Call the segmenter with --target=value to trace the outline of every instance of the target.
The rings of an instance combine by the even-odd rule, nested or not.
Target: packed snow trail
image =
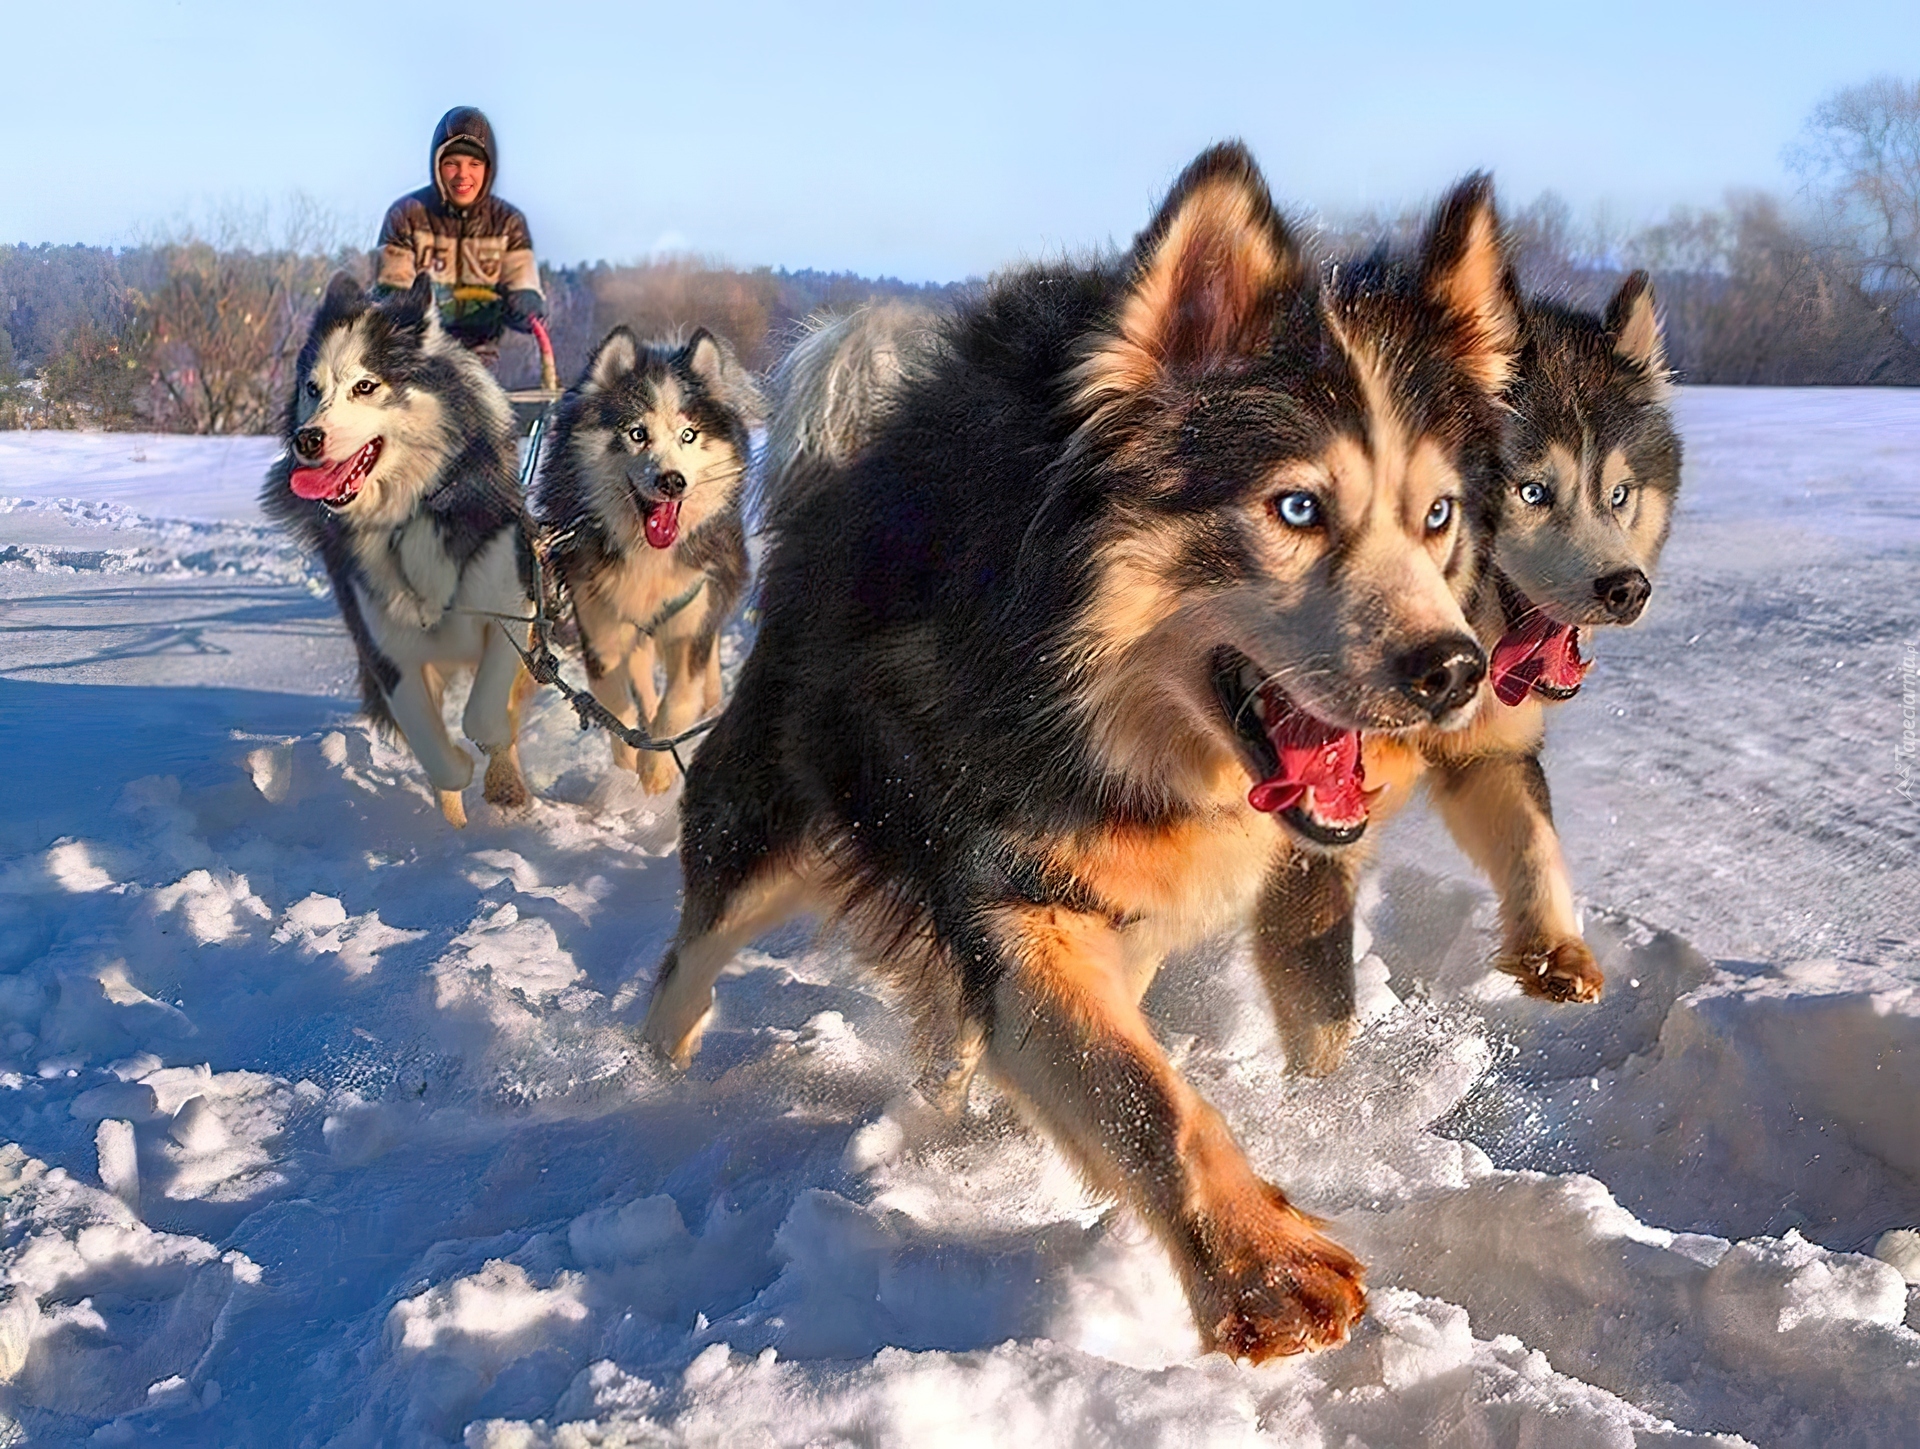
[[[990,1089],[958,1124],[921,1106],[897,1013],[833,948],[796,926],[742,956],[695,1069],[678,1078],[641,1059],[627,1033],[677,909],[672,807],[607,777],[605,748],[548,695],[532,709],[523,752],[540,802],[519,819],[481,807],[466,833],[445,828],[412,762],[352,720],[350,654],[312,569],[259,526],[229,441],[0,434],[0,535],[0,734],[11,760],[0,849],[0,1444],[609,1446],[694,1444],[1911,1445],[1920,1415],[1920,1292],[1871,1252],[1887,1231],[1920,1226],[1920,805],[1899,792],[1902,666],[1920,641],[1919,397],[1904,393],[1687,390],[1679,404],[1690,455],[1675,540],[1645,623],[1602,640],[1584,697],[1556,719],[1547,770],[1609,994],[1596,1008],[1542,1007],[1484,969],[1494,938],[1489,894],[1422,811],[1393,825],[1362,903],[1363,1034],[1332,1080],[1288,1079],[1242,949],[1225,941],[1170,964],[1149,1000],[1170,1049],[1265,1170],[1369,1261],[1372,1310],[1347,1348],[1257,1369],[1199,1356],[1179,1285],[1138,1222],[1098,1201]]]

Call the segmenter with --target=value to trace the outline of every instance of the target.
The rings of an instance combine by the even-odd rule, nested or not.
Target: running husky
[[[1518,978],[1525,993],[1551,1001],[1592,1001],[1600,996],[1605,977],[1580,933],[1539,756],[1547,706],[1573,698],[1591,665],[1579,646],[1585,630],[1634,624],[1651,596],[1651,580],[1668,533],[1680,481],[1681,445],[1672,424],[1660,326],[1648,277],[1638,271],[1627,278],[1601,317],[1537,299],[1524,310],[1527,339],[1508,397],[1512,410],[1492,569],[1471,614],[1490,656],[1488,700],[1466,730],[1367,740],[1363,761],[1369,786],[1381,791],[1374,815],[1385,819],[1430,770],[1430,796],[1455,839],[1492,881],[1499,896],[1504,942],[1494,965]],[[1354,878],[1363,856],[1353,850],[1338,857],[1302,855],[1262,922],[1262,948],[1274,958],[1284,1044],[1293,1070],[1323,1075],[1339,1065],[1353,1029],[1352,915]]]
[[[763,413],[757,388],[723,341],[701,328],[686,341],[643,343],[624,325],[609,333],[558,410],[549,462],[536,489],[535,509],[549,542],[549,557],[574,606],[593,694],[629,728],[643,719],[652,737],[669,739],[718,706],[721,689],[717,636],[739,600],[749,571],[740,502],[749,453],[748,427]],[[640,752],[616,738],[611,744],[616,767],[636,771],[648,793],[661,793],[672,783],[674,765],[666,752]],[[666,687],[655,700],[655,652],[664,665]]]
[[[529,799],[516,752],[518,705],[527,680],[514,642],[525,643],[525,627],[503,621],[531,615],[528,533],[515,475],[515,441],[508,399],[480,361],[440,329],[429,278],[379,303],[370,302],[355,279],[342,272],[330,283],[297,361],[295,389],[284,424],[287,451],[270,469],[260,498],[263,510],[321,556],[358,657],[363,710],[379,727],[398,730],[429,775],[445,818],[458,828],[466,819],[460,793],[472,779],[474,760],[448,736],[440,708],[446,675],[457,667],[475,668],[462,729],[488,756],[483,795],[493,804],[517,808]]]
[[[1519,342],[1498,223],[1485,180],[1466,182],[1439,207],[1414,267],[1392,277],[1319,279],[1243,148],[1223,145],[1194,161],[1127,257],[1109,265],[1044,267],[1008,276],[955,318],[874,439],[785,515],[768,555],[762,626],[731,701],[691,767],[681,808],[685,900],[676,938],[659,968],[642,1036],[682,1065],[698,1050],[720,971],[739,948],[795,912],[826,912],[903,995],[931,1061],[928,1087],[955,1104],[981,1061],[1098,1185],[1132,1202],[1174,1258],[1205,1346],[1257,1359],[1339,1343],[1364,1306],[1361,1266],[1253,1170],[1221,1119],[1171,1067],[1137,1005],[1168,950],[1250,920],[1295,841],[1341,838],[1365,825],[1358,732],[1463,723],[1478,702],[1486,661],[1460,605],[1478,586],[1485,518],[1497,504],[1503,391]]]

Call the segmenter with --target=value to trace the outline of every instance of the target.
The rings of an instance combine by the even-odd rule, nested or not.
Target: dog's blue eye
[[[1523,503],[1535,507],[1548,506],[1552,501],[1550,492],[1544,484],[1537,482],[1527,482],[1519,488],[1518,495]]]
[[[309,380],[304,387],[309,398],[317,400],[321,394],[321,389],[315,381]]]
[[[643,426],[634,426],[628,430],[628,436],[636,445],[645,446],[649,443],[648,430]]]
[[[680,432],[679,441],[684,445],[692,445],[697,439],[699,435],[696,429],[689,427]]]
[[[1278,517],[1289,527],[1302,530],[1317,527],[1321,521],[1321,505],[1316,496],[1303,490],[1281,495],[1275,500],[1273,506]]]
[[[1452,520],[1454,512],[1454,500],[1450,498],[1442,498],[1435,501],[1426,516],[1426,527],[1429,532],[1436,533],[1445,530]]]
[[[1624,507],[1630,496],[1630,488],[1624,484],[1619,484],[1613,489],[1610,498],[1611,506],[1616,509]]]

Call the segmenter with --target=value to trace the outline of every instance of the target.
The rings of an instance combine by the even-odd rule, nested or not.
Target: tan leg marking
[[[1491,754],[1434,772],[1432,797],[1455,840],[1488,876],[1499,895],[1504,941],[1497,967],[1518,978],[1526,994],[1553,1001],[1592,1002],[1601,996],[1605,975],[1578,933],[1570,884],[1537,759],[1531,755]]]
[[[664,660],[666,681],[657,710],[653,714],[649,732],[657,739],[672,738],[693,724],[697,718],[700,682],[692,677],[690,662],[690,639],[680,638],[655,642]],[[670,788],[679,772],[672,755],[665,751],[650,751],[638,766],[641,783],[648,793],[657,794]]]
[[[1365,1306],[1361,1265],[1253,1171],[1221,1117],[1171,1068],[1131,998],[1122,946],[1105,920],[1049,907],[1008,908],[1000,922],[1008,966],[996,993],[988,1066],[1017,1094],[1094,1184],[1127,1198],[1161,1238],[1182,1278],[1205,1346],[1255,1361],[1341,1343]]]
[[[639,1036],[684,1069],[698,1049],[713,1008],[713,984],[740,948],[809,906],[812,899],[803,875],[784,864],[770,866],[729,900],[720,918],[709,931],[687,935],[683,915],[682,930],[663,960]]]

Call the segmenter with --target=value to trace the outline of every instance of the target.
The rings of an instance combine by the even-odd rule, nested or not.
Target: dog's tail
[[[762,527],[774,532],[829,479],[852,462],[877,434],[904,385],[923,374],[944,344],[943,317],[931,309],[900,303],[878,303],[844,314],[821,313],[808,320],[808,331],[771,376],[773,403],[763,458]]]

